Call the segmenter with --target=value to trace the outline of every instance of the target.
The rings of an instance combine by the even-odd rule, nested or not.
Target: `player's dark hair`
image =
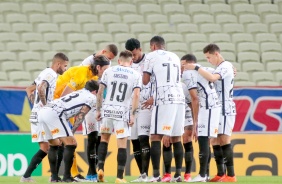
[[[114,44],[110,44],[106,46],[107,49],[112,53],[113,53],[114,56],[117,56],[118,52],[118,49],[116,45]]]
[[[84,88],[90,91],[90,92],[94,91],[98,91],[99,87],[99,86],[98,82],[93,80],[88,80],[90,81],[87,81]]]
[[[97,66],[100,65],[98,66],[102,67],[106,65],[110,65],[110,60],[103,55],[98,55],[100,56],[96,56],[94,57],[94,61],[90,66],[91,70],[93,74],[94,75],[98,75],[98,71]]]
[[[56,53],[53,58],[53,59],[57,58],[55,59],[61,59],[65,61],[69,61],[68,57],[63,53]]]
[[[128,57],[133,57],[133,55],[131,51],[127,50],[120,52],[119,57],[130,58]]]
[[[184,60],[188,63],[197,63],[197,58],[192,54],[187,54],[183,56],[182,56],[181,60]]]
[[[158,47],[160,48],[165,46],[165,41],[163,37],[159,36],[153,36],[155,37],[151,38],[150,43],[150,45],[154,44]]]
[[[205,46],[203,50],[203,54],[204,53],[214,54],[216,52],[220,52],[220,48],[215,44],[210,44],[206,46]]]
[[[131,38],[127,40],[125,44],[125,48],[130,51],[133,51],[135,49],[139,49],[140,48],[140,44],[139,40],[138,40],[134,38]]]

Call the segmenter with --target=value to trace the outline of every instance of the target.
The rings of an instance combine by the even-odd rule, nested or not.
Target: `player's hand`
[[[234,78],[237,74],[237,71],[236,67],[233,66],[233,68]]]
[[[101,121],[101,112],[100,111],[96,111],[96,119],[97,121]]]
[[[198,123],[194,123],[193,128],[193,133],[192,134],[193,138],[195,141],[196,143],[198,140]]]
[[[154,100],[152,96],[148,99],[148,100],[142,103],[142,107],[140,108],[145,109],[150,109],[153,104]]]
[[[130,115],[130,119],[128,123],[129,126],[132,127],[134,123],[135,117],[134,115]]]
[[[162,141],[163,139],[163,144],[165,147],[169,147],[170,145],[170,137],[165,135],[164,134]]]
[[[183,64],[184,68],[184,70],[194,70],[196,65],[191,63],[185,63],[187,64]]]

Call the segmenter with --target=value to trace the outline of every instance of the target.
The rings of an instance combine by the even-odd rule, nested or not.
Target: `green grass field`
[[[237,183],[240,184],[281,184],[282,182],[282,177],[280,176],[248,176],[244,177],[240,176],[242,177],[237,177],[238,181]],[[9,184],[18,184],[20,179],[20,177],[0,177],[0,184],[6,183]],[[36,180],[36,183],[45,184],[49,183],[48,180],[49,177],[34,177],[32,178]],[[105,178],[108,182],[109,183],[114,183],[115,179],[115,177],[105,177]],[[133,176],[127,176],[125,177],[127,181],[130,181],[137,178]]]

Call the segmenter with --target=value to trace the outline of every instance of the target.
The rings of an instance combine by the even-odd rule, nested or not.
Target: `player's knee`
[[[171,143],[181,142],[181,136],[174,136],[176,137],[171,137]]]
[[[97,131],[93,131],[95,132],[90,132],[92,133],[88,134],[88,144],[90,145],[94,145],[98,140],[98,132]]]

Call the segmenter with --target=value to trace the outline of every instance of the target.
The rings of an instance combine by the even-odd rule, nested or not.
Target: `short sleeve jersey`
[[[144,74],[145,72],[155,77],[154,84],[155,87],[154,94],[155,105],[172,104],[184,104],[185,100],[182,88],[180,74],[180,61],[179,57],[175,54],[171,52],[162,50],[157,50],[148,54],[147,55],[145,61]]]
[[[188,104],[191,103],[191,98],[190,94],[186,85],[182,82],[181,84],[182,84],[183,91],[185,98],[185,119],[189,118],[187,117],[191,115],[190,110],[191,112],[191,109]]]
[[[38,93],[38,88],[41,84],[43,80],[44,81],[47,82],[47,86],[45,94],[46,96],[46,102],[51,102],[49,101],[53,100],[55,87],[56,87],[56,80],[58,75],[57,74],[54,70],[50,68],[47,68],[43,70],[34,81],[36,85],[35,98],[34,104],[31,112],[30,121],[33,122],[37,122],[37,113],[38,111],[43,105],[39,98]]]
[[[233,66],[230,62],[226,61],[224,61],[218,66],[217,67],[213,73],[215,74],[219,74],[221,77],[221,79],[216,81],[215,84],[216,90],[220,101],[222,105],[222,111],[223,115],[235,115],[236,113],[235,103],[233,101],[233,95],[234,79],[234,75]]]
[[[106,96],[103,103],[102,110],[102,117],[114,119],[124,121],[128,121],[129,117],[129,113],[131,101],[131,97],[134,89],[139,88],[141,89],[142,85],[141,80],[141,76],[138,72],[133,69],[129,67],[119,66],[114,66],[105,70],[101,79],[101,83],[107,87],[107,91]]]
[[[98,80],[98,77],[93,75],[92,71],[90,70],[90,66],[76,66],[69,68],[64,74],[59,76],[57,80],[56,87],[54,95],[54,99],[60,98],[61,95],[66,86],[70,87],[71,89],[75,91],[84,88],[85,85],[87,81],[92,80]]]
[[[94,64],[94,55],[91,55],[89,56],[82,61],[81,65],[84,66],[88,66],[92,64],[93,62]]]
[[[198,92],[198,95],[200,104],[200,108],[213,109],[211,108],[219,107],[220,105],[216,91],[214,85],[214,83],[210,82],[200,75],[197,71],[193,70],[186,70],[185,72],[184,70],[182,77],[183,81],[186,85],[189,90],[191,89],[195,89],[196,88]],[[203,67],[203,69],[208,70],[208,68]]]
[[[146,85],[142,85],[142,87],[140,95],[140,102],[141,104],[149,99],[152,95],[152,85],[151,81]],[[135,63],[132,63],[131,68],[138,72],[142,77],[143,75],[144,67],[146,55],[144,54],[142,58],[139,62]]]
[[[94,107],[96,103],[96,96],[92,94],[89,90],[84,89],[80,89],[82,90],[75,91],[65,96],[55,100],[46,105],[48,107],[52,107],[52,110],[56,112],[57,112],[58,116],[61,117],[68,119],[75,116],[79,113],[81,108],[85,105],[89,107],[90,109]]]

